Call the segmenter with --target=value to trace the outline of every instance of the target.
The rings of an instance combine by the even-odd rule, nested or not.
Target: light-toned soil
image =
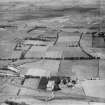
[[[90,81],[92,80],[88,80],[82,83],[82,84],[85,92],[87,96],[99,97],[104,98],[105,98],[105,94],[102,93],[105,91],[105,80],[96,80]]]

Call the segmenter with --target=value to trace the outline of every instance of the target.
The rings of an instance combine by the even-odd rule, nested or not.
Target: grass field
[[[83,80],[87,79],[96,78],[97,77],[98,69],[98,61],[96,60],[82,60],[80,61],[75,61],[73,62],[72,71],[76,73],[78,79]]]

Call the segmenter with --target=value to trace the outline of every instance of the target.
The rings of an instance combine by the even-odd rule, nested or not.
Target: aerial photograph
[[[0,0],[0,105],[105,105],[105,0]]]

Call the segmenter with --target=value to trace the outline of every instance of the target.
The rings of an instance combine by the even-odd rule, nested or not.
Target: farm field
[[[105,4],[104,0],[58,0],[29,0],[31,1],[23,0],[5,0],[0,3],[0,105],[62,105],[105,105],[105,97],[104,93],[105,89]],[[54,86],[55,90],[53,89],[48,90],[51,80]],[[45,88],[45,89],[38,88],[41,86]],[[44,80],[42,84],[41,83],[44,77]],[[55,91],[57,87],[58,91]]]

